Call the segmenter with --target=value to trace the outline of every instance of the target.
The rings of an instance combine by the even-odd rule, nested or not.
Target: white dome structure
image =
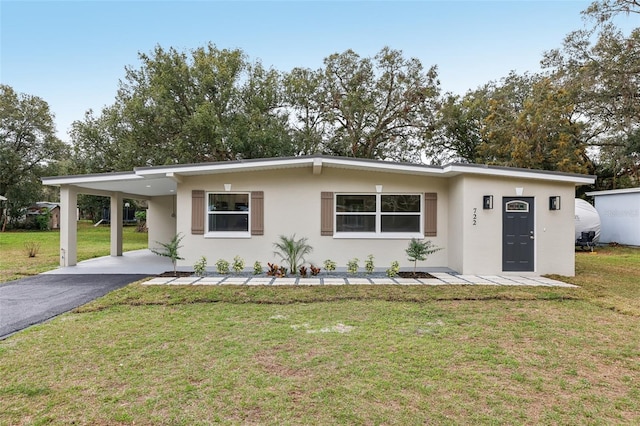
[[[575,199],[575,236],[576,240],[581,237],[582,232],[595,231],[595,236],[592,242],[597,243],[600,237],[601,223],[600,217],[594,206],[582,199]]]

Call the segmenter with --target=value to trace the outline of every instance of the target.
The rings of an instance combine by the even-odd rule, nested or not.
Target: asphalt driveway
[[[42,274],[36,276],[0,284],[0,340],[5,338],[14,333],[32,325],[41,323],[56,316],[89,302],[125,285],[149,276],[137,274],[64,274],[52,275]]]

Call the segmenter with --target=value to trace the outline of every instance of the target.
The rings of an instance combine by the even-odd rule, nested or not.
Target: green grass
[[[640,249],[619,247],[601,249],[596,254],[576,253],[577,277],[560,279],[580,285],[581,289],[483,286],[337,286],[315,287],[152,286],[135,283],[44,324],[31,328],[0,342],[0,425],[45,424],[350,424],[594,424],[638,424],[640,420],[640,292]]]
[[[0,283],[37,274],[49,270],[54,269],[59,266],[59,231],[25,231],[23,232],[8,232],[0,233],[0,279]],[[95,227],[89,222],[81,220],[78,224],[78,261],[109,255],[110,251],[110,228],[106,226]],[[123,227],[123,250],[127,251],[147,248],[147,233],[135,233],[135,227]],[[40,248],[35,257],[30,258],[25,249],[25,243],[36,243]]]

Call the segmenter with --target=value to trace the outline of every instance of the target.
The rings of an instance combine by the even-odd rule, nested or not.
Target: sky
[[[120,1],[62,1],[0,0],[0,83],[11,86],[16,92],[37,96],[46,101],[55,117],[58,136],[69,143],[68,132],[73,121],[82,119],[89,108],[97,113],[114,102],[120,79],[124,80],[126,66],[140,68],[139,53],[150,53],[155,46],[172,47],[184,52],[213,43],[219,48],[243,49],[250,62],[261,61],[265,67],[289,72],[293,67],[321,68],[325,57],[351,49],[363,57],[372,57],[385,46],[402,51],[405,57],[418,58],[426,69],[436,64],[442,91],[463,94],[484,84],[507,76],[512,70],[518,73],[537,72],[544,52],[562,46],[563,39],[569,32],[582,28],[584,23],[580,14],[591,2],[574,0],[534,1],[519,0],[503,1],[474,0],[432,1],[241,1],[162,1],[158,0]]]

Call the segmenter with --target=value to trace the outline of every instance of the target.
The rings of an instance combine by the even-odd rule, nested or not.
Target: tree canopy
[[[10,219],[15,219],[21,215],[24,209],[42,196],[42,186],[39,179],[46,174],[54,174],[55,161],[64,159],[68,147],[55,136],[54,118],[47,103],[39,97],[15,92],[10,86],[0,84],[0,194],[8,199],[8,214]]]
[[[53,117],[45,101],[35,96],[16,94],[10,86],[0,86],[0,194],[15,200],[39,197],[38,177],[57,168],[67,173],[108,172],[143,166],[281,156],[320,154],[427,163],[471,162],[599,175],[598,189],[640,185],[640,27],[626,34],[614,25],[617,15],[640,15],[640,3],[636,0],[597,0],[584,11],[585,27],[567,34],[562,46],[544,53],[541,62],[544,71],[534,74],[513,72],[499,80],[489,82],[462,95],[441,92],[436,65],[425,66],[417,59],[404,56],[403,52],[386,46],[370,58],[349,50],[327,56],[318,70],[298,67],[282,72],[250,60],[241,49],[221,49],[212,44],[185,51],[157,46],[151,52],[139,54],[139,64],[127,66],[113,103],[98,111],[87,111],[84,117],[72,123],[70,156],[64,154],[69,148],[55,137]]]

